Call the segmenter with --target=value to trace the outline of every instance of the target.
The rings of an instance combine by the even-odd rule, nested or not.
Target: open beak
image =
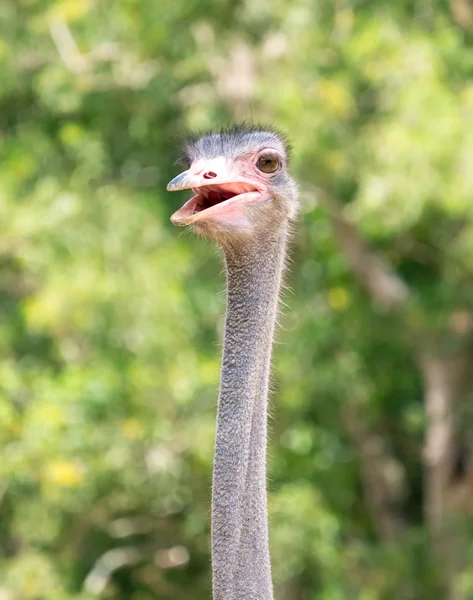
[[[178,191],[188,189],[193,189],[195,195],[171,216],[172,223],[181,226],[188,225],[204,218],[225,221],[237,221],[235,213],[241,209],[241,205],[261,199],[265,190],[260,184],[232,172],[231,168],[221,159],[215,159],[204,164],[199,163],[172,179],[167,186],[167,191]]]

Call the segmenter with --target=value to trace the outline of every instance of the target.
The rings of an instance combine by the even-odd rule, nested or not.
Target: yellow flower
[[[346,117],[352,114],[353,110],[353,99],[350,92],[346,85],[339,81],[327,79],[323,79],[318,82],[318,90],[321,98],[328,109],[334,114],[340,117]]]
[[[66,416],[63,408],[57,405],[51,404],[42,404],[44,405],[38,406],[36,416],[37,420],[53,428],[58,428],[62,426],[66,423]]]
[[[53,328],[59,323],[62,317],[63,307],[63,300],[57,292],[52,290],[47,290],[41,294],[33,297],[26,303],[25,310],[26,318],[29,324],[33,328],[51,327]]]
[[[349,297],[348,293],[346,289],[338,286],[330,289],[328,296],[328,304],[332,310],[340,311],[345,310],[348,305],[349,301]]]
[[[52,461],[47,464],[43,475],[45,480],[48,484],[60,487],[78,487],[82,482],[84,478],[84,470],[81,465],[75,461],[59,460]]]
[[[143,426],[137,418],[128,418],[122,422],[121,428],[124,436],[129,439],[135,439],[139,438],[143,436],[144,432]]]
[[[50,10],[51,17],[60,18],[69,23],[76,21],[84,17],[87,13],[90,7],[90,0],[64,0],[55,3]]]

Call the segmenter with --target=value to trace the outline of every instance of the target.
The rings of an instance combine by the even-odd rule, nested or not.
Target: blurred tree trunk
[[[406,318],[411,291],[387,261],[371,249],[355,225],[346,216],[338,202],[318,190],[318,197],[328,211],[339,246],[355,277],[377,305],[386,311],[391,312],[408,334],[405,339],[414,341],[413,347],[406,346],[406,352],[420,355],[419,367],[424,384],[425,438],[423,454],[424,476],[424,512],[427,529],[431,538],[432,557],[441,576],[440,581],[449,600],[463,600],[467,598],[457,590],[456,579],[464,566],[465,536],[456,525],[466,513],[473,513],[473,452],[471,423],[466,423],[466,435],[459,435],[458,421],[464,409],[463,399],[472,384],[473,362],[472,340],[473,320],[470,314],[453,314],[448,332],[414,331]],[[349,404],[343,423],[352,438],[360,456],[367,501],[374,522],[381,539],[389,540],[395,538],[402,529],[402,521],[396,511],[395,499],[399,486],[393,486],[388,477],[389,465],[396,464],[379,435],[369,430],[361,413]],[[442,348],[447,342],[455,349],[449,353],[442,352]],[[454,470],[459,460],[463,464],[460,474]]]
[[[460,525],[472,509],[473,475],[471,456],[473,449],[468,443],[471,439],[471,424],[466,422],[466,434],[460,431],[460,422],[463,411],[465,393],[470,384],[473,362],[473,358],[467,347],[466,351],[459,351],[452,356],[442,356],[426,353],[421,360],[421,370],[424,378],[425,394],[426,428],[423,458],[425,470],[424,485],[424,502],[426,522],[432,542],[432,550],[438,564],[444,565],[443,574],[444,583],[449,600],[462,600],[467,597],[457,589],[456,582],[457,576],[465,566],[466,529]]]
[[[403,468],[391,453],[381,432],[369,427],[363,415],[362,409],[366,402],[362,403],[348,402],[342,413],[342,421],[356,448],[361,461],[361,472],[365,495],[365,501],[370,511],[375,528],[380,538],[387,542],[396,540],[403,531],[405,526],[400,507],[401,502],[405,495],[405,480]]]

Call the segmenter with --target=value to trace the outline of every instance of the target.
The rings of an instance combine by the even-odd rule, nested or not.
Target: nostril
[[[208,179],[212,179],[216,177],[218,175],[215,172],[211,171],[207,172],[203,175],[203,178]]]

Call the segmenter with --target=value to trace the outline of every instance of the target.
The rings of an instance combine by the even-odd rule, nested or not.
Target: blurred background
[[[210,598],[210,490],[225,281],[217,250],[171,226],[168,219],[187,196],[165,193],[166,182],[178,172],[176,139],[187,132],[245,119],[277,126],[288,133],[294,145],[293,172],[301,185],[303,209],[294,237],[286,303],[275,352],[269,459],[269,498],[275,586],[277,600],[462,600],[473,598],[473,10],[472,0],[211,0],[1,0],[0,11],[0,600],[201,600]]]

